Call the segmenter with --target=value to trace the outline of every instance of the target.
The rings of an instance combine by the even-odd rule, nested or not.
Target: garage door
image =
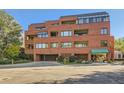
[[[56,54],[52,55],[41,55],[41,61],[56,61],[56,58],[59,56]]]

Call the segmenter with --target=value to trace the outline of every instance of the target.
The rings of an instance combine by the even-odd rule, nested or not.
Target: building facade
[[[59,56],[65,56],[65,57],[74,55],[77,56],[82,57],[83,60],[91,60],[100,61],[100,59],[108,60],[110,59],[114,59],[114,37],[110,35],[110,21],[109,14],[106,12],[95,12],[97,13],[82,14],[76,15],[62,16],[57,20],[47,21],[43,23],[38,23],[29,25],[28,31],[25,32],[25,53],[30,55],[33,57],[34,61],[50,61],[57,60],[55,59]]]
[[[124,60],[124,52],[116,50],[114,52],[114,59],[117,60]]]

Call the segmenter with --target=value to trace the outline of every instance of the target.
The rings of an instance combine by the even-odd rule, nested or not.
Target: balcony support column
[[[34,62],[37,61],[36,54],[33,54],[33,60]]]
[[[91,61],[91,54],[89,52],[88,57],[88,61]]]

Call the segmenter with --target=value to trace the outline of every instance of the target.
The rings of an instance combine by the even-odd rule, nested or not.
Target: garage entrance
[[[42,55],[41,56],[41,61],[56,61],[56,59],[58,56],[58,54],[44,54]]]

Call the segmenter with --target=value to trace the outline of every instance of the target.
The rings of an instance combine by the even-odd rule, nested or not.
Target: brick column
[[[34,62],[37,61],[36,54],[34,52],[33,57]]]
[[[61,56],[61,53],[58,53],[58,56]]]
[[[72,30],[72,36],[74,36],[74,30]]]
[[[34,62],[37,61],[35,50],[36,46],[35,48],[35,43],[32,45],[34,45],[33,50],[33,60]]]
[[[92,54],[88,53],[88,61],[92,60],[91,59],[91,55]]]
[[[36,61],[41,61],[40,55],[36,54],[33,55],[34,59],[34,63]]]
[[[111,53],[107,53],[109,54],[106,54],[107,58],[107,60],[110,60],[111,58]]]
[[[71,56],[74,56],[74,53],[71,53]]]

